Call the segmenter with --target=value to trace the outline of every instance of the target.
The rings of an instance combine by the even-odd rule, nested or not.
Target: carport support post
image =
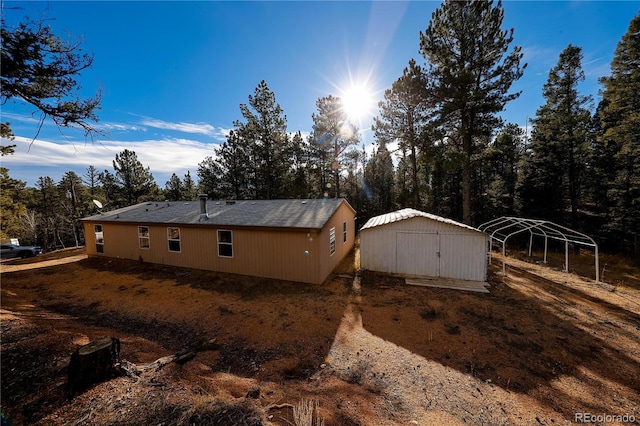
[[[532,255],[532,244],[533,234],[531,230],[530,231],[530,236],[529,247],[528,256],[531,257]]]
[[[545,234],[544,254],[544,256],[543,263],[546,264],[547,262],[547,254],[548,242],[548,238]]]
[[[506,244],[506,238],[503,242],[502,254],[503,258],[502,272],[503,280],[504,280],[506,268],[505,266],[506,262],[506,252],[505,248]]]
[[[569,253],[568,240],[565,240],[565,272],[568,272],[569,257]]]

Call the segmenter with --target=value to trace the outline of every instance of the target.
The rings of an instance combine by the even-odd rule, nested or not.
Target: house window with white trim
[[[101,224],[95,224],[94,227],[94,231],[96,248],[96,252],[99,253],[104,253],[104,246],[103,229]]]
[[[171,252],[181,252],[180,232],[180,228],[176,227],[167,227],[168,239],[168,250]]]
[[[218,248],[218,253],[219,257],[233,257],[233,236],[231,230],[217,230]]]
[[[347,241],[347,221],[343,222],[343,243],[346,243]]]
[[[336,249],[336,232],[335,227],[332,227],[330,230],[329,240],[330,244],[330,255],[332,255],[335,253]]]
[[[150,244],[149,227],[147,226],[139,226],[138,229],[139,247],[142,249],[150,249]]]

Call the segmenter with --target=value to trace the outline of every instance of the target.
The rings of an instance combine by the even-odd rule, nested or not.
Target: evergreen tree
[[[113,167],[115,171],[115,180],[123,197],[127,205],[131,205],[135,203],[149,199],[157,194],[158,190],[157,186],[148,166],[146,169],[138,159],[135,152],[126,149],[117,155],[113,163]]]
[[[289,169],[289,174],[286,180],[287,183],[286,190],[287,197],[298,198],[309,198],[311,191],[309,181],[309,173],[310,151],[308,146],[301,133],[298,131],[291,137],[290,156],[291,163]]]
[[[604,155],[611,168],[602,172],[607,176],[608,188],[607,196],[610,204],[609,226],[626,244],[630,252],[633,242],[631,234],[635,233],[635,254],[640,252],[637,239],[640,228],[640,13],[631,20],[628,30],[618,44],[611,65],[611,75],[600,79],[603,86],[601,107],[598,115],[602,132],[600,139]]]
[[[223,172],[218,162],[212,157],[208,155],[202,162],[198,164],[197,176],[198,176],[198,193],[208,194],[209,197],[214,199],[223,198],[223,195],[221,185]]]
[[[60,208],[59,212],[60,220],[59,239],[63,246],[69,245],[72,241],[74,246],[79,246],[84,239],[79,219],[85,216],[88,212],[87,208],[89,203],[87,191],[83,184],[82,179],[73,171],[66,172],[58,184],[58,188],[60,203]]]
[[[86,173],[82,176],[84,177],[83,182],[87,188],[91,197],[94,198],[97,196],[99,189],[99,182],[100,174],[96,168],[92,164],[86,169]]]
[[[21,195],[26,187],[26,182],[11,178],[9,174],[9,169],[0,166],[0,238],[19,238],[23,235],[21,227],[21,219],[27,212],[27,207]]]
[[[36,210],[40,217],[40,232],[42,236],[42,247],[46,250],[50,249],[57,244],[60,226],[59,221],[60,217],[57,212],[60,201],[57,187],[53,179],[48,177],[39,177],[36,185],[39,195],[36,206]]]
[[[404,70],[402,76],[392,84],[392,88],[385,91],[384,100],[379,103],[380,111],[380,116],[375,118],[372,128],[376,138],[380,144],[380,149],[386,151],[386,145],[398,141],[399,148],[404,154],[403,169],[408,175],[408,179],[403,180],[403,190],[407,192],[402,204],[417,208],[422,208],[421,193],[425,193],[425,188],[420,185],[419,146],[427,141],[423,134],[427,126],[430,115],[427,78],[420,66],[412,59]]]
[[[364,183],[363,170],[367,160],[367,155],[363,145],[362,150],[358,150],[354,149],[347,152],[344,158],[344,169],[346,169],[346,174],[343,181],[342,190],[343,196],[358,213],[358,224],[364,224],[362,221],[371,216],[369,212],[370,211],[369,204],[366,199],[365,192],[366,184]]]
[[[424,33],[420,32],[420,51],[430,64],[429,75],[432,82],[431,88],[436,104],[436,122],[446,130],[446,140],[460,155],[462,170],[462,192],[463,222],[470,224],[473,220],[472,191],[472,180],[476,147],[480,138],[485,140],[500,123],[498,115],[508,102],[518,97],[520,93],[509,93],[512,83],[521,77],[525,66],[520,66],[522,54],[518,46],[508,53],[509,46],[513,40],[513,29],[506,31],[501,29],[504,14],[500,0],[495,7],[490,0],[446,0],[433,14],[428,27]]]
[[[231,130],[227,136],[227,140],[217,149],[217,161],[219,165],[221,178],[220,183],[221,192],[224,197],[230,197],[238,200],[252,198],[255,196],[255,188],[251,187],[250,168],[250,161],[251,157],[249,149],[245,143],[246,139],[242,138],[237,131]]]
[[[249,104],[241,104],[240,109],[245,122],[236,121],[234,125],[239,137],[250,152],[251,166],[250,174],[252,193],[250,198],[265,199],[272,199],[284,197],[285,179],[288,175],[290,164],[290,148],[289,137],[287,133],[287,121],[282,109],[276,101],[275,95],[263,80],[256,88],[253,96],[249,95]]]
[[[165,195],[166,199],[174,201],[179,201],[183,199],[182,196],[184,188],[183,187],[182,182],[178,176],[174,172],[165,185]]]
[[[372,208],[367,212],[369,217],[374,216],[392,211],[394,206],[395,194],[394,188],[395,186],[395,173],[392,158],[383,140],[380,140],[377,150],[373,153],[364,170],[364,183],[368,189],[367,196],[368,205]]]
[[[485,209],[481,212],[483,222],[499,216],[513,215],[515,211],[515,203],[518,168],[524,147],[525,137],[524,130],[515,124],[508,124],[503,128],[495,139],[489,146],[484,155],[482,170],[485,186],[482,191],[486,199],[484,204]]]
[[[120,200],[119,189],[118,184],[115,177],[112,173],[105,169],[104,171],[99,174],[99,182],[101,182],[105,200],[104,207],[108,206],[110,210],[117,207],[122,204],[123,204]]]
[[[1,47],[1,78],[0,91],[2,104],[13,98],[20,99],[32,105],[42,113],[38,131],[46,118],[50,118],[58,127],[77,127],[83,130],[86,136],[92,136],[100,132],[89,122],[98,120],[95,111],[100,108],[101,94],[99,90],[94,98],[79,99],[80,85],[76,79],[81,72],[92,65],[93,57],[82,52],[79,41],[67,41],[52,33],[50,27],[27,19],[13,28],[6,26],[3,15],[0,31],[2,40]],[[3,133],[10,130],[9,123],[3,123]]]
[[[313,170],[315,174],[316,191],[323,196],[339,198],[343,196],[341,189],[342,172],[348,164],[348,153],[360,141],[357,127],[350,122],[344,109],[340,98],[331,95],[317,99],[317,112],[312,115],[313,123],[313,132],[310,139],[312,161],[316,164]]]
[[[182,189],[183,189],[181,197],[182,200],[189,201],[196,200],[197,195],[198,191],[197,190],[197,186],[190,174],[190,171],[187,171],[182,182]]]
[[[531,138],[529,165],[525,170],[526,174],[521,189],[522,209],[531,215],[568,224],[575,229],[579,228],[578,217],[588,157],[591,120],[589,109],[590,97],[580,95],[577,86],[585,78],[581,66],[581,49],[570,44],[560,55],[558,63],[549,73],[549,77],[543,88],[543,93],[546,103],[537,110],[536,116],[532,121],[533,126]],[[564,213],[569,210],[569,217]]]

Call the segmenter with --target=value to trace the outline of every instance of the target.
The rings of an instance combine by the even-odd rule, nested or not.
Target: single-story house
[[[201,195],[199,201],[176,201],[146,202],[83,218],[87,255],[138,260],[153,263],[317,284],[322,283],[353,247],[355,238],[355,211],[345,199],[211,201]]]
[[[486,281],[488,257],[488,236],[483,232],[470,226],[445,218],[413,209],[408,208],[370,218],[360,230],[360,264],[363,269],[410,276],[442,277],[476,281]]]

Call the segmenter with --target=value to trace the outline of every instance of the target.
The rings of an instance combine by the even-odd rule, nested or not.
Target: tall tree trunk
[[[418,185],[417,155],[416,153],[415,140],[412,140],[411,145],[411,155],[412,177],[412,189],[413,207],[419,209],[420,207],[420,195]],[[413,135],[411,139],[414,139]]]
[[[472,142],[471,119],[467,116],[467,112],[463,110],[461,123],[463,160],[462,175],[462,196],[463,218],[463,223],[470,225],[472,225],[472,166],[471,162],[472,148]]]

